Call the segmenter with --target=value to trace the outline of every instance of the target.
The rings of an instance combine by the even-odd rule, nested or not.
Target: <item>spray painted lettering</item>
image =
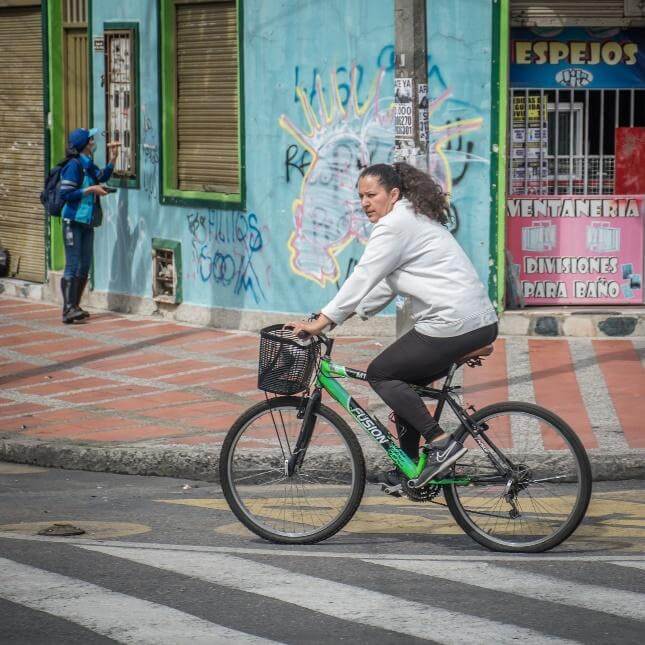
[[[156,134],[149,117],[144,114],[143,125],[143,141],[142,139],[143,159],[142,186],[147,195],[152,199],[158,198],[158,167],[159,163],[158,142]],[[143,109],[145,112],[145,105]]]
[[[264,246],[263,237],[257,215],[253,213],[227,212],[210,210],[205,213],[201,212],[192,212],[187,215],[187,222],[191,238],[194,273],[204,283],[211,282],[220,286],[232,289],[234,294],[251,293],[256,303],[265,298],[263,288],[254,263]]]
[[[331,86],[332,100],[328,102],[323,91],[321,76],[316,76],[315,82],[318,113],[316,115],[309,97],[301,87],[296,89],[308,126],[307,130],[298,128],[284,115],[279,118],[280,126],[292,135],[302,149],[307,151],[311,159],[304,172],[300,195],[293,205],[295,229],[289,240],[290,264],[294,272],[323,286],[328,282],[334,283],[339,279],[341,272],[336,255],[355,239],[365,243],[370,233],[370,225],[361,210],[356,191],[356,182],[361,169],[371,162],[386,162],[390,160],[392,141],[390,101],[381,99],[380,93],[383,71],[376,77],[366,101],[359,108],[357,86],[360,74],[355,66],[351,71],[346,106],[335,71],[332,75]]]

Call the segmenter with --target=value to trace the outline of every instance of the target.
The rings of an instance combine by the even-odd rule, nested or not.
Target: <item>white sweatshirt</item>
[[[460,335],[497,322],[497,316],[485,289],[468,257],[450,232],[443,226],[424,215],[416,214],[410,202],[403,198],[394,204],[393,210],[375,224],[361,259],[333,299],[322,309],[322,313],[335,323],[340,325],[354,312],[364,319],[379,312],[398,294],[410,298],[414,328],[419,332],[430,336],[449,337]]]

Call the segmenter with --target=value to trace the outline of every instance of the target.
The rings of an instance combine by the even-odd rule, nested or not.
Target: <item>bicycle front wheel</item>
[[[456,477],[470,481],[468,485],[452,485],[445,488],[444,493],[449,509],[456,521],[470,537],[492,550],[511,552],[541,552],[553,548],[572,534],[583,518],[591,496],[592,480],[590,464],[585,450],[578,437],[564,420],[544,408],[529,403],[508,402],[490,405],[476,412],[471,418],[483,431],[484,435],[512,465],[502,474],[471,436],[465,444],[469,451],[455,466]]]
[[[302,399],[294,397],[279,397],[253,406],[234,423],[224,442],[220,457],[220,480],[226,500],[238,519],[248,528],[259,536],[272,542],[292,544],[310,544],[326,539],[342,529],[356,512],[363,495],[365,483],[365,464],[360,445],[350,428],[334,411],[321,404],[317,413],[314,430],[303,462],[290,474],[288,464],[304,421],[298,417]]]

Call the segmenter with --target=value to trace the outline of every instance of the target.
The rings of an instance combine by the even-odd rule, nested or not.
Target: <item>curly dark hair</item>
[[[387,164],[375,164],[367,167],[359,174],[359,180],[366,176],[375,177],[384,188],[389,191],[398,187],[402,196],[409,200],[417,213],[422,214],[444,225],[448,222],[449,208],[448,197],[439,184],[426,173],[404,162],[397,162],[391,165]]]

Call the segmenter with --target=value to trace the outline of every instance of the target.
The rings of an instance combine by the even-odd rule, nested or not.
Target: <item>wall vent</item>
[[[181,244],[177,241],[153,238],[152,243],[152,283],[153,301],[176,304],[182,302],[181,274]]]

